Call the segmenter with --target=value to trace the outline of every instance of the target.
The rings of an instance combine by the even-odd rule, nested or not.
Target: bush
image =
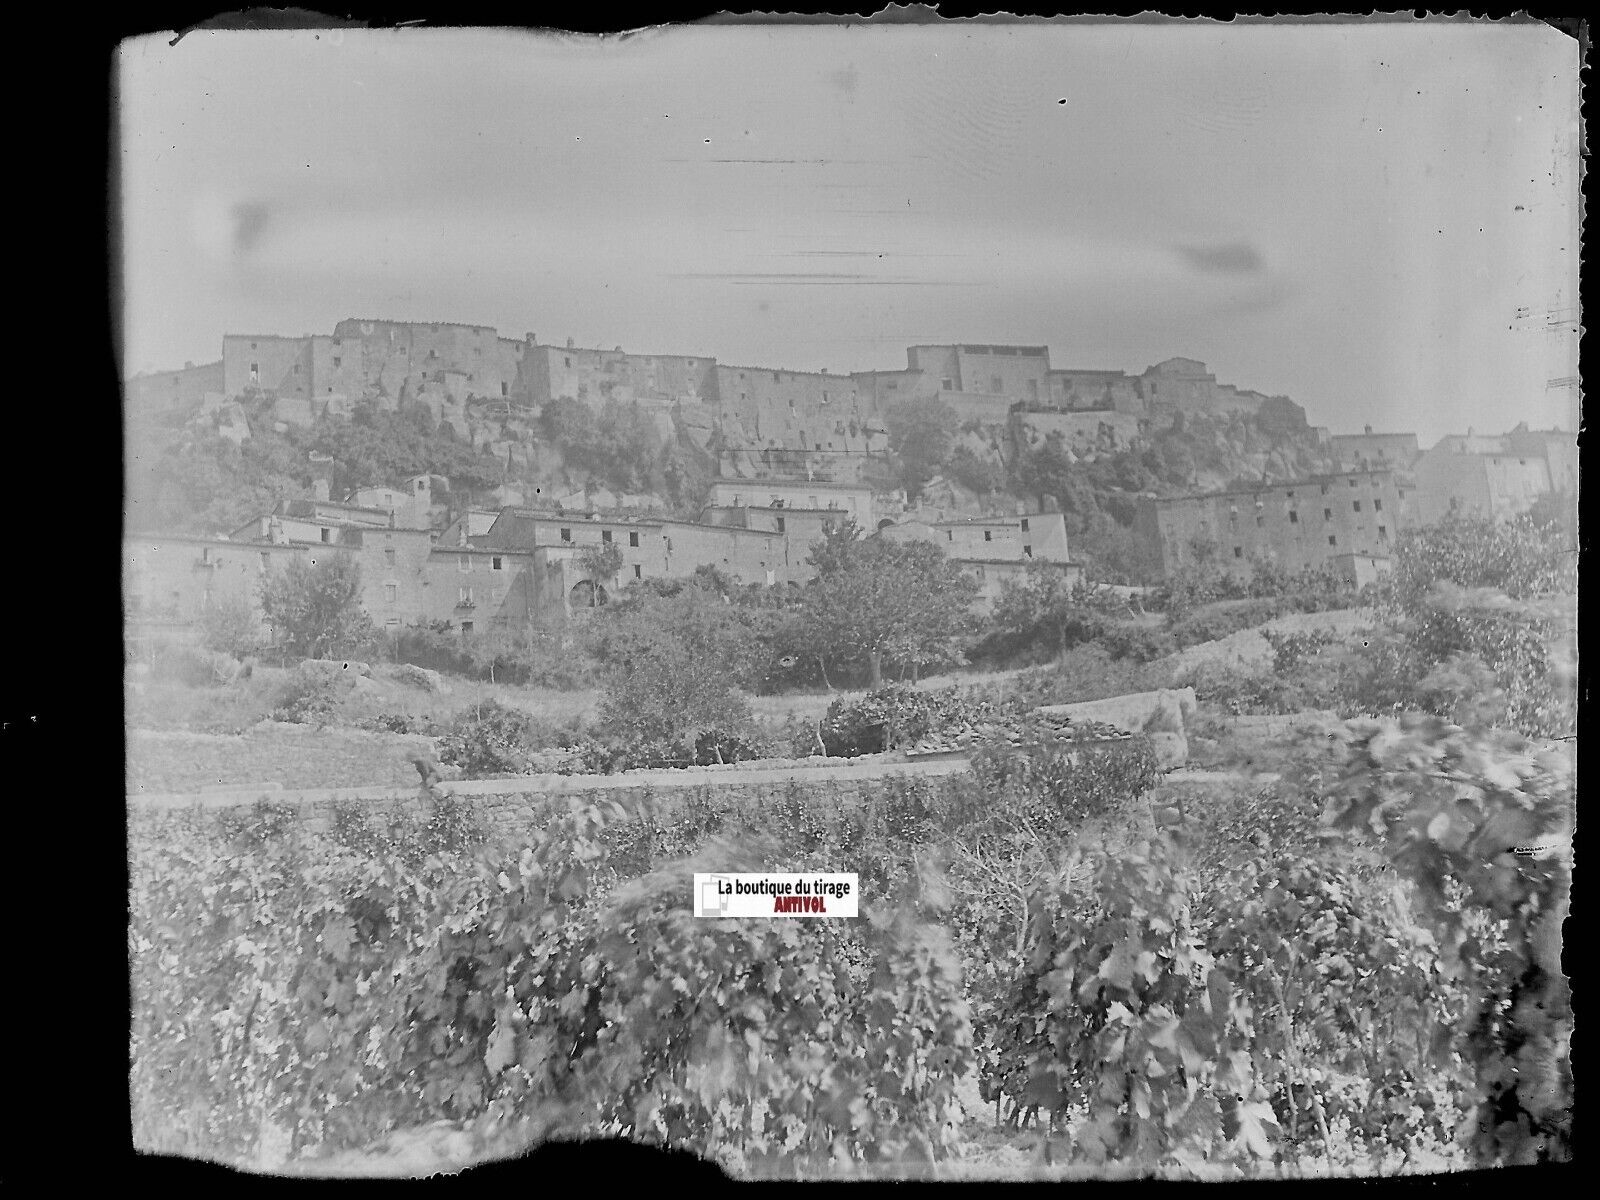
[[[1113,659],[1128,659],[1136,663],[1147,663],[1172,652],[1179,647],[1173,636],[1164,630],[1140,624],[1114,623],[1106,625],[1098,640],[1100,644]]]
[[[296,671],[290,675],[284,683],[271,714],[272,719],[284,722],[323,725],[331,718],[341,697],[341,688],[335,677],[319,672]]]
[[[491,700],[459,712],[439,740],[438,759],[442,763],[459,767],[466,780],[527,773],[530,755],[538,748],[532,720],[524,713]]]
[[[981,723],[1020,717],[1023,707],[1008,696],[1001,698],[974,693],[968,696],[954,687],[921,691],[904,684],[891,684],[850,702],[841,696],[832,702],[821,724],[820,735],[828,756],[851,757],[905,747],[932,735],[938,735],[957,728],[970,728]],[[809,745],[814,750],[814,738],[809,729],[800,736]]]
[[[202,644],[209,650],[241,659],[259,652],[263,643],[261,621],[249,599],[229,596],[209,605],[201,612],[200,627]]]
[[[1036,810],[1042,828],[1065,835],[1127,803],[1141,799],[1156,784],[1161,774],[1149,737],[1142,736],[1101,744],[1068,740],[1031,739],[1024,747],[1000,746],[986,748],[973,756],[972,773],[980,793],[993,796],[1009,792]]]

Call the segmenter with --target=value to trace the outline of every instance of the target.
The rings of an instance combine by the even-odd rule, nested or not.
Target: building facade
[[[1386,558],[1397,531],[1413,523],[1410,489],[1394,471],[1381,470],[1342,473],[1285,483],[1173,498],[1140,497],[1135,513],[1135,529],[1152,550],[1162,575],[1210,563],[1234,577],[1247,578],[1260,560],[1290,570],[1325,568],[1337,557],[1352,553]]]
[[[1420,523],[1431,526],[1452,516],[1500,519],[1527,511],[1539,498],[1567,485],[1576,496],[1577,476],[1576,444],[1572,441],[1569,455],[1562,446],[1572,434],[1539,435],[1524,432],[1491,439],[1473,435],[1447,437],[1420,455],[1413,468],[1417,486],[1417,516]]]

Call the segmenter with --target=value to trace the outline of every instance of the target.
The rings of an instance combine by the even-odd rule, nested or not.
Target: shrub
[[[1100,644],[1113,659],[1128,659],[1136,663],[1146,663],[1170,653],[1178,648],[1175,638],[1166,631],[1141,624],[1114,623],[1106,625],[1098,640]]]
[[[209,650],[242,659],[259,651],[263,643],[261,621],[250,601],[241,597],[227,596],[209,605],[201,613],[200,626],[202,644]]]
[[[283,685],[271,714],[273,720],[292,723],[326,724],[333,714],[340,699],[341,687],[335,677],[319,672],[296,671],[288,676]]]
[[[459,712],[439,740],[438,757],[440,762],[460,767],[463,778],[474,779],[526,773],[530,754],[539,749],[532,720],[526,714],[491,700]]]

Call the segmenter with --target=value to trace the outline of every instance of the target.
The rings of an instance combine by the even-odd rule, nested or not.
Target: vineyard
[[[351,805],[322,833],[266,802],[220,821],[176,811],[143,832],[132,875],[132,1097],[140,1149],[309,1172],[409,1129],[447,1124],[456,1166],[517,1153],[545,1139],[608,1135],[699,1153],[738,1177],[964,1177],[980,1141],[1009,1140],[1041,1174],[1129,1172],[1203,1178],[1371,1173],[1559,1160],[1570,1156],[1570,1003],[1559,956],[1570,875],[1567,857],[1538,850],[1571,830],[1570,757],[1511,735],[1468,734],[1436,717],[1342,725],[1339,737],[1308,740],[1280,781],[1198,792],[1163,782],[1144,739],[1075,750],[1049,742],[979,751],[966,774],[880,781],[863,803],[730,803],[712,787],[601,805],[555,796],[534,833],[514,838],[485,824],[467,801],[437,798],[429,817],[377,819]],[[865,900],[858,921],[706,920],[689,915],[693,870],[858,871]]]

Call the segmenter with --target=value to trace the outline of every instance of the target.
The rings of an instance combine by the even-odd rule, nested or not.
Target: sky
[[[799,370],[902,369],[912,343],[1048,344],[1053,366],[1138,371],[1174,355],[1203,360],[1223,383],[1293,397],[1333,432],[1416,430],[1425,445],[1450,432],[1577,426],[1579,149],[1577,44],[1540,24],[1222,25],[686,26],[608,37],[492,30],[202,31],[129,40],[117,56],[124,373],[217,360],[224,333],[327,333],[343,317],[492,324],[505,336]]]

